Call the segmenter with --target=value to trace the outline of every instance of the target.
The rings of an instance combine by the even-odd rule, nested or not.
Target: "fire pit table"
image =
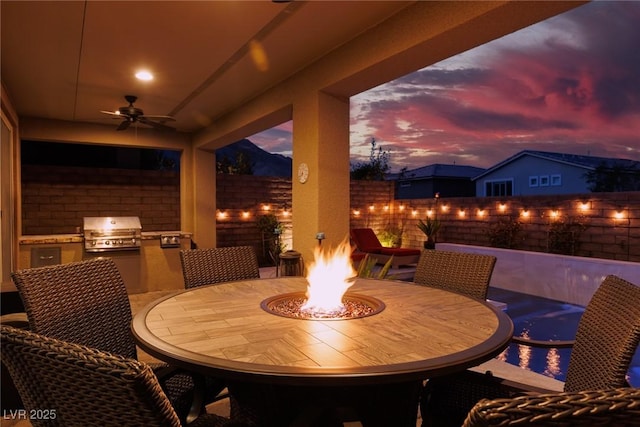
[[[506,348],[513,333],[513,325],[508,316],[488,303],[450,292],[405,282],[389,280],[358,279],[345,296],[351,293],[382,303],[374,314],[352,319],[313,319],[295,318],[272,313],[265,302],[279,295],[298,294],[306,290],[307,280],[302,277],[275,278],[230,282],[179,291],[152,303],[133,317],[132,330],[138,345],[151,355],[174,365],[229,381],[230,390],[241,404],[250,405],[263,425],[287,425],[303,416],[316,417],[326,416],[328,408],[338,411],[348,407],[366,425],[416,425],[419,386],[424,379],[465,369],[490,359]]]

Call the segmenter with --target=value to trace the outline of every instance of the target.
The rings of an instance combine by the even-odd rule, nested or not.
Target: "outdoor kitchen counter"
[[[89,257],[104,256],[113,257],[122,275],[128,290],[130,294],[163,290],[164,291],[183,289],[182,274],[179,256],[179,250],[190,248],[192,233],[183,231],[143,231],[140,236],[141,246],[139,250],[120,251],[89,254],[84,249],[84,234],[30,235],[20,237],[18,255],[15,268],[20,269],[36,267],[38,259],[42,258],[45,265],[62,264],[83,260]],[[180,236],[179,244],[169,248],[162,248],[162,236]],[[18,292],[10,279],[2,282],[1,292]]]
[[[18,240],[20,245],[38,245],[51,244],[74,243],[83,243],[83,234],[62,234],[60,235],[33,235],[21,236]]]
[[[74,243],[83,243],[83,234],[61,234],[57,235],[29,235],[21,236],[18,240],[20,245],[38,245],[51,244]],[[193,234],[189,232],[177,231],[157,231],[152,232],[142,232],[141,235],[142,240],[159,240],[162,235],[175,235],[181,238],[190,239]]]

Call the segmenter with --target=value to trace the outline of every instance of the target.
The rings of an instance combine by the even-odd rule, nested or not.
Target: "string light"
[[[576,211],[585,212],[593,209],[593,202],[589,200],[585,201],[573,201]],[[420,210],[400,203],[397,207],[398,212],[403,212],[410,211],[413,218],[418,217]],[[625,212],[626,208],[617,208],[611,216],[615,221],[627,219],[627,215]],[[217,220],[226,220],[230,219],[232,215],[228,210],[222,209],[218,209],[216,213]],[[435,196],[436,205],[431,207],[426,210],[426,217],[433,218],[438,208],[439,197]],[[550,219],[555,220],[561,218],[561,209],[555,208],[547,211]],[[458,218],[465,218],[467,214],[473,212],[473,208],[466,209],[464,206],[456,209]],[[491,212],[484,208],[476,208],[475,211],[478,218],[486,218]],[[238,215],[241,219],[246,220],[252,217],[252,209],[240,211]],[[531,214],[530,209],[526,208],[522,208],[519,215],[523,218],[531,218]],[[292,212],[284,205],[281,212],[282,217],[287,218],[291,218]],[[269,203],[259,203],[260,209],[265,212],[269,212],[273,209]],[[503,212],[507,211],[507,203],[501,202],[497,204],[498,211]],[[449,212],[452,206],[445,204],[441,204],[439,209],[443,212]],[[352,209],[353,217],[360,217],[363,211],[359,208]],[[393,202],[382,206],[384,212],[390,212],[393,208]],[[368,205],[368,209],[372,214],[376,209],[375,204]],[[540,217],[544,217],[543,213]]]

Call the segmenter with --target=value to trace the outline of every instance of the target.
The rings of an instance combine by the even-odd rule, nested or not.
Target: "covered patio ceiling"
[[[299,1],[286,3],[262,1],[2,1],[2,6],[2,78],[18,116],[117,125],[117,121],[99,112],[127,105],[124,95],[138,95],[136,106],[146,114],[174,116],[177,121],[167,123],[181,131],[193,133],[208,126],[218,118],[281,82],[343,44],[383,21],[414,2],[408,1]],[[141,68],[147,69],[156,75],[152,82],[140,82],[133,75]]]

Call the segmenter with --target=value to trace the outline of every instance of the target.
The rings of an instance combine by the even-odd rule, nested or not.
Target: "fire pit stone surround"
[[[348,320],[371,316],[379,313],[384,310],[385,304],[375,297],[352,293],[347,292],[343,297],[343,307],[341,310],[325,311],[306,309],[302,308],[306,300],[306,296],[304,292],[295,292],[277,295],[263,300],[261,304],[262,309],[270,313],[281,316],[286,317],[304,320]]]

